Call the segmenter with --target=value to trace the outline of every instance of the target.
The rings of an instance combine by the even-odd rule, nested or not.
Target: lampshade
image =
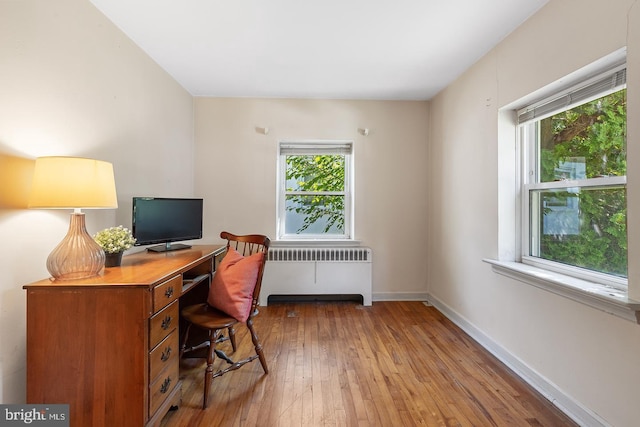
[[[42,157],[36,159],[31,192],[28,204],[30,208],[58,209],[63,208],[73,208],[69,230],[65,237],[51,253],[47,260],[47,269],[55,280],[81,279],[98,275],[105,263],[105,255],[102,249],[86,231],[85,217],[80,208],[117,208],[117,197],[112,163],[91,159],[71,157]]]
[[[85,158],[69,157],[42,157],[36,159],[29,206],[31,208],[117,208],[117,197],[112,163]]]

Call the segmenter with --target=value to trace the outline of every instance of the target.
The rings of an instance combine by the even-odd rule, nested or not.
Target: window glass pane
[[[342,192],[345,188],[345,155],[339,154],[333,154],[329,155],[286,155],[286,181],[287,191],[335,192]]]
[[[531,255],[545,259],[623,277],[627,276],[626,192],[622,187],[586,187],[557,190],[532,190],[530,194],[531,224]]]
[[[608,176],[626,176],[626,89],[625,89],[540,120],[539,125],[539,182],[548,182],[569,179],[584,179]]]
[[[340,235],[344,234],[344,222],[345,218],[344,203],[344,196],[324,196],[316,195],[312,196],[300,195],[287,195],[285,202],[286,213],[285,224],[285,234],[299,234],[316,235],[321,234]]]
[[[352,206],[353,182],[350,168],[353,154],[351,142],[343,141],[289,142],[280,142],[279,148],[278,191],[278,214],[277,233],[279,239],[348,239],[352,239]]]

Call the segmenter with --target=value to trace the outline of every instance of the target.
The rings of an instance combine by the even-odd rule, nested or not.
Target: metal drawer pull
[[[167,347],[162,353],[161,356],[161,360],[162,362],[166,362],[170,357],[172,351],[171,347]]]
[[[168,314],[162,322],[161,326],[163,330],[167,330],[170,326],[172,321],[172,317],[170,316]]]
[[[165,292],[165,296],[168,298],[171,298],[173,296],[174,292],[174,290],[172,286],[168,288],[167,288]]]
[[[171,378],[169,377],[167,377],[164,381],[160,388],[160,392],[163,394],[167,392],[169,388],[171,382]]]

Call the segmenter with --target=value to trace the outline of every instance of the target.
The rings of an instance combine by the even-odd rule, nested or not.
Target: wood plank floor
[[[510,426],[571,426],[575,424],[435,309],[418,302],[375,302],[370,308],[351,302],[309,302],[305,303],[276,303],[262,308],[255,325],[264,347],[271,373],[264,375],[258,360],[214,380],[208,409],[201,410],[204,366],[201,360],[187,359],[180,362],[183,381],[183,402],[178,410],[169,412],[162,422],[163,427],[190,426]],[[252,352],[250,339],[243,325],[238,337],[240,358]]]

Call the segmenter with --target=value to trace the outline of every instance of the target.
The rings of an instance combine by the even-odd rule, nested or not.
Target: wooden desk
[[[192,296],[205,294],[215,266],[216,256],[224,253],[224,245],[210,245],[163,253],[142,252],[123,257],[122,267],[105,268],[103,274],[94,278],[66,281],[41,280],[24,286],[27,292],[27,402],[33,404],[70,404],[70,427],[157,426],[171,406],[179,404],[181,393],[179,374],[179,306]]]

